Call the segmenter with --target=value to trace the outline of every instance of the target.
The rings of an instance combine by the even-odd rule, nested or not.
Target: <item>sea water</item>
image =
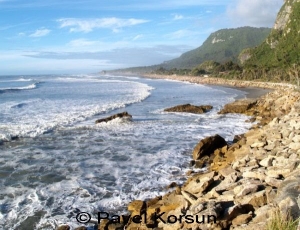
[[[216,114],[224,104],[232,101],[237,97],[244,97],[246,93],[233,89],[214,86],[207,86],[173,81],[148,79],[136,77],[91,75],[46,75],[42,76],[0,76],[0,229],[53,229],[64,222],[72,227],[80,226],[75,217],[78,212],[87,212],[94,216],[100,211],[123,215],[126,211],[126,204],[135,199],[148,199],[167,192],[166,188],[172,181],[181,184],[186,180],[186,172],[191,169],[189,165],[194,147],[203,137],[219,134],[229,141],[237,134],[244,133],[251,124],[244,122],[248,117],[233,114],[221,115]],[[214,108],[206,114],[169,113],[163,112],[165,108],[187,103],[198,105],[210,104]],[[107,123],[95,124],[96,120],[125,110],[133,116],[132,120],[116,119]]]

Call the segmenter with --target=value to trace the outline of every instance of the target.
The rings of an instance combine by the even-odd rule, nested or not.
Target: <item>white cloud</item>
[[[48,35],[51,31],[52,30],[44,29],[38,29],[33,33],[28,36],[31,37],[42,37]]]
[[[85,39],[77,39],[70,41],[68,44],[69,46],[76,47],[90,46],[95,44],[96,42],[97,41],[93,41]]]
[[[173,20],[180,20],[184,18],[183,15],[175,14],[174,15]]]
[[[170,33],[164,36],[170,39],[180,39],[185,37],[196,36],[198,33],[199,35],[199,32],[183,29],[182,30],[178,30],[172,33]]]
[[[64,18],[57,20],[60,24],[60,28],[70,27],[70,32],[83,32],[87,33],[93,31],[94,29],[101,28],[105,28],[113,30],[114,32],[118,32],[121,28],[126,27],[128,27],[148,22],[148,20],[138,19],[130,18],[132,19],[124,19],[112,17],[113,18],[109,18],[87,19],[65,18]]]
[[[34,55],[34,52],[6,51],[1,50],[0,55],[0,68],[3,74],[45,74],[52,73],[56,74],[67,73],[82,73],[97,72],[103,69],[113,69],[118,67],[108,61],[104,58],[100,60],[98,59],[87,59],[83,58],[73,59],[68,59],[64,58],[58,59],[40,59],[36,58],[34,59],[29,55]],[[38,66],[40,68],[35,68]]]
[[[131,40],[135,41],[143,37],[145,37],[141,34],[140,34],[136,36]]]
[[[267,27],[273,26],[277,14],[280,8],[283,4],[283,0],[250,0],[252,1],[246,0],[235,0],[235,2],[228,7],[227,12],[228,16],[232,19],[233,23],[238,26],[254,26],[258,27],[265,26],[269,26]]]

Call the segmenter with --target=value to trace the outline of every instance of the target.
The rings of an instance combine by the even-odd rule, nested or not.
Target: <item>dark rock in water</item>
[[[215,150],[219,148],[221,148],[227,145],[227,143],[225,140],[225,139],[218,135],[213,136],[207,137],[201,140],[196,146],[193,151],[193,158],[194,160],[198,160],[205,156],[209,156],[214,153]]]
[[[205,105],[197,106],[189,104],[182,104],[184,105],[179,105],[174,107],[168,108],[163,111],[168,112],[184,112],[197,114],[201,114],[206,112],[212,109],[213,107],[210,105]]]
[[[70,230],[70,227],[67,225],[62,225],[58,227],[57,226],[56,230]]]
[[[83,226],[79,227],[78,227],[73,230],[87,230],[87,228]]]
[[[131,115],[127,112],[122,112],[124,113],[119,113],[108,117],[106,118],[95,120],[97,121],[94,123],[98,124],[96,123],[106,122],[110,121],[116,118],[130,118],[131,120],[132,116],[133,115]]]
[[[175,182],[170,183],[167,187],[167,189],[174,188],[178,186],[179,185]]]
[[[242,99],[225,105],[223,109],[220,112],[219,110],[219,114],[234,113],[247,113],[247,111],[251,109],[257,102],[257,100],[253,99]]]
[[[244,138],[244,135],[242,134],[238,135],[235,135],[233,141],[233,143],[237,143],[238,142],[243,138]]]

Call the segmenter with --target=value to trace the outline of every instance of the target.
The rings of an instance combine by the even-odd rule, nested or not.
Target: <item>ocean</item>
[[[137,77],[93,75],[0,76],[0,229],[54,229],[61,224],[68,224],[72,227],[80,226],[75,217],[78,212],[87,212],[94,216],[99,210],[116,214],[125,213],[127,204],[134,199],[148,199],[167,192],[166,188],[172,181],[181,184],[187,179],[186,172],[192,168],[188,165],[192,159],[192,150],[201,139],[207,136],[218,134],[230,142],[236,134],[244,133],[252,125],[245,122],[247,116],[231,114],[221,115],[216,114],[226,103],[245,97],[245,92],[234,89],[217,86],[207,86],[167,80],[148,79]],[[163,112],[165,108],[186,103],[201,105],[211,104],[214,108],[209,112],[201,115]],[[132,121],[116,119],[107,123],[95,124],[97,119],[112,115],[126,111],[133,116]]]

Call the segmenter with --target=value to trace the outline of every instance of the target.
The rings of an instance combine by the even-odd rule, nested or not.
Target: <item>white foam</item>
[[[99,211],[124,214],[127,203],[135,199],[147,199],[166,193],[165,187],[172,182],[181,184],[185,181],[193,147],[203,138],[217,133],[231,141],[234,135],[245,132],[251,124],[243,122],[247,117],[240,115],[218,115],[216,107],[208,114],[198,115],[189,115],[162,113],[161,111],[169,102],[174,103],[181,99],[179,95],[172,96],[168,92],[158,95],[153,95],[146,103],[129,106],[133,113],[133,122],[122,122],[122,119],[116,119],[106,123],[95,125],[94,121],[100,117],[95,115],[91,120],[75,123],[95,113],[99,115],[103,111],[123,106],[127,103],[143,100],[150,95],[151,87],[141,83],[129,82],[124,83],[110,82],[122,91],[114,91],[116,97],[111,101],[104,95],[111,91],[106,91],[94,100],[83,100],[79,98],[74,101],[64,98],[57,101],[46,100],[28,101],[26,105],[20,108],[13,108],[16,102],[7,103],[4,111],[13,113],[19,122],[8,129],[6,121],[0,129],[5,127],[9,131],[19,132],[23,130],[22,135],[28,135],[32,132],[43,132],[44,128],[59,127],[59,132],[55,132],[50,135],[42,135],[25,143],[19,147],[1,149],[0,169],[4,168],[8,175],[0,180],[1,192],[1,202],[8,208],[0,216],[0,223],[6,223],[5,228],[14,229],[28,217],[33,216],[42,211],[46,213],[37,224],[37,228],[46,229],[55,229],[58,224],[66,223],[73,227],[78,227],[75,217],[78,210],[94,214]],[[192,90],[199,86],[185,85],[186,97],[195,98],[196,102],[208,102]],[[210,97],[209,102],[217,107],[231,99],[225,96],[221,99]],[[212,95],[221,91],[201,87],[201,92]],[[151,101],[155,98],[159,100],[166,95],[163,101]],[[68,90],[72,90],[73,85],[68,85]],[[89,93],[93,93],[93,88],[89,87]],[[176,88],[177,92],[181,94],[181,88]],[[80,89],[72,93],[76,96]],[[101,83],[94,88],[97,91]],[[55,84],[61,80],[53,80]],[[137,114],[141,118],[135,120]],[[146,112],[140,112],[143,108]]]
[[[12,87],[4,88],[0,88],[0,92],[2,91],[17,90],[25,90],[32,89],[36,88],[38,83],[34,83],[26,86],[20,87]]]
[[[153,88],[141,83],[116,81],[106,81],[110,83],[119,83],[119,86],[123,87],[124,91],[122,96],[117,96],[114,101],[110,100],[106,100],[92,101],[66,99],[56,100],[30,100],[22,101],[21,103],[9,102],[3,105],[7,114],[14,114],[0,121],[0,139],[7,141],[13,136],[26,137],[34,137],[53,130],[57,128],[68,126],[76,122],[83,121],[93,116],[109,111],[120,108],[123,108],[127,105],[140,102],[146,99],[151,93],[150,93]],[[19,109],[17,115],[15,112],[16,107]],[[27,90],[34,85],[26,87]],[[119,94],[119,90],[115,92]],[[100,84],[98,80],[95,80]]]
[[[30,78],[28,79],[22,77],[14,81],[22,81],[20,82],[27,81],[32,81],[34,80]]]

